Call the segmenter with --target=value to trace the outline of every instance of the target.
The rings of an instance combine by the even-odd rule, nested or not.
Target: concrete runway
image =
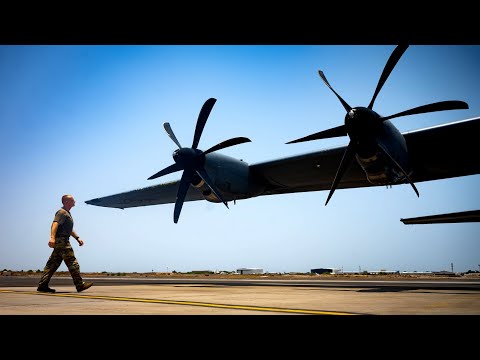
[[[77,293],[70,277],[53,277],[49,286],[57,290],[54,295],[36,292],[39,277],[17,276],[0,276],[0,315],[333,315],[337,316],[364,315],[480,315],[480,279],[451,279],[378,281],[374,280],[287,280],[215,279],[201,278],[195,279],[84,277],[85,281],[94,281],[94,286],[81,293]]]

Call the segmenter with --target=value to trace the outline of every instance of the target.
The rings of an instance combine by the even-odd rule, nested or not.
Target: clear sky
[[[0,269],[42,270],[51,252],[48,244],[51,223],[65,193],[74,195],[77,205],[71,210],[77,232],[86,243],[82,248],[71,238],[82,272],[150,272],[210,270],[235,270],[242,267],[257,267],[269,272],[308,272],[311,268],[334,267],[347,271],[370,270],[429,271],[452,270],[457,271],[480,270],[480,223],[404,225],[399,218],[478,209],[480,205],[480,175],[418,183],[419,199],[408,184],[388,188],[337,189],[328,205],[324,206],[328,191],[260,197],[223,205],[205,201],[185,202],[178,224],[173,223],[174,203],[121,210],[87,205],[83,201],[181,178],[179,172],[152,180],[146,178],[173,163],[172,152],[177,148],[161,126],[168,121],[181,144],[190,147],[200,107],[210,96],[217,99],[198,146],[204,150],[228,138],[243,136],[253,141],[219,151],[251,164],[347,143],[348,137],[286,145],[288,141],[343,124],[345,109],[317,74],[321,69],[333,87],[350,106],[367,106],[394,45],[114,45],[0,46],[0,162],[2,178],[0,209]],[[413,45],[406,50],[375,101],[374,110],[385,116],[426,104],[446,100],[463,100],[471,108],[403,117],[391,120],[402,132],[480,116],[480,45]]]

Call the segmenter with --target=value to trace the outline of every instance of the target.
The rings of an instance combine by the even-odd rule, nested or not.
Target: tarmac
[[[91,281],[95,284],[85,292],[77,293],[70,277],[54,277],[49,285],[57,291],[53,294],[36,292],[38,277],[0,276],[0,315],[276,315],[332,315],[337,316],[380,315],[480,315],[480,279],[465,280],[461,279],[407,280],[317,280],[225,279],[197,278],[186,279],[156,278],[132,278],[84,277],[84,281]]]

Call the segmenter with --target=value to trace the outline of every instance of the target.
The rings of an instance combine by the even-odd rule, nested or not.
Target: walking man
[[[69,240],[72,235],[77,241],[79,246],[83,246],[84,243],[73,229],[74,222],[70,212],[71,208],[75,206],[75,201],[72,195],[63,195],[61,200],[63,205],[56,213],[51,228],[51,234],[48,246],[53,250],[46,264],[42,275],[38,285],[37,291],[42,292],[54,293],[56,290],[49,288],[49,281],[60,265],[64,261],[69,271],[78,292],[84,291],[94,284],[90,282],[84,282],[80,273],[80,267]]]

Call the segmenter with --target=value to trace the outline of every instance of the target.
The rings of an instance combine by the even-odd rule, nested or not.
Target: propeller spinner
[[[349,135],[350,140],[336,173],[335,177],[325,204],[327,205],[341,179],[358,152],[358,144],[362,143],[364,139],[368,139],[374,142],[378,151],[382,153],[387,160],[403,174],[405,178],[410,184],[419,197],[418,191],[406,172],[388,151],[379,139],[378,132],[379,125],[385,121],[398,117],[439,111],[461,109],[468,109],[468,104],[462,101],[445,101],[424,105],[389,116],[383,117],[372,110],[376,98],[393,69],[401,57],[408,47],[408,45],[399,45],[394,49],[385,66],[382,73],[373,96],[368,107],[356,107],[352,108],[333,88],[329,83],[322,71],[319,71],[319,75],[328,88],[335,94],[347,112],[344,125],[329,129],[316,133],[288,142],[288,144]]]
[[[192,144],[190,148],[181,146],[168,122],[163,123],[164,128],[168,135],[178,147],[172,154],[175,163],[161,170],[147,179],[149,180],[154,179],[177,171],[184,170],[180,181],[175,204],[174,213],[174,222],[177,224],[184,201],[191,184],[195,179],[197,175],[201,177],[211,190],[225,205],[228,209],[228,205],[204,168],[205,160],[205,155],[212,152],[243,143],[252,141],[244,137],[236,137],[222,142],[204,151],[197,149],[204,128],[211,111],[216,101],[216,98],[211,98],[206,101],[202,107],[198,117]]]

